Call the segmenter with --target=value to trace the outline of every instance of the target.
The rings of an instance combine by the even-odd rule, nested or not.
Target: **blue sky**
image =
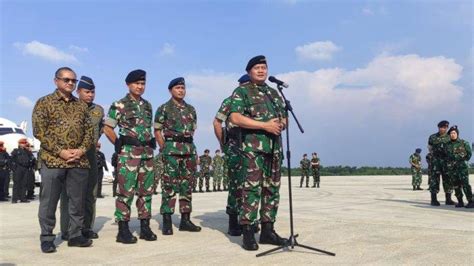
[[[473,1],[289,1],[136,1],[130,4],[113,1],[1,1],[1,30],[0,115],[19,123],[23,120],[30,121],[32,106],[37,99],[53,90],[53,73],[59,66],[71,66],[78,74],[92,77],[97,87],[96,101],[107,109],[113,101],[122,97],[127,90],[123,79],[132,69],[141,68],[148,72],[146,99],[151,100],[154,110],[169,98],[167,83],[176,76],[185,76],[188,88],[187,100],[197,108],[198,116],[197,146],[200,153],[206,148],[213,150],[218,147],[211,128],[212,119],[222,100],[231,93],[249,58],[260,53],[267,56],[270,74],[286,80],[290,85],[287,94],[306,131],[302,136],[293,125],[292,136],[293,166],[298,162],[302,154],[317,151],[325,165],[407,166],[408,156],[419,146],[425,155],[428,135],[436,131],[437,121],[446,119],[460,126],[461,137],[469,141],[474,141],[473,116]],[[112,152],[112,145],[103,145],[107,157]]]

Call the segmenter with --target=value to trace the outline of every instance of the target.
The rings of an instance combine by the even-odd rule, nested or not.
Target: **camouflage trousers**
[[[205,170],[200,172],[202,173],[199,176],[199,190],[202,190],[204,183],[204,179],[205,181],[205,186],[206,190],[209,190],[210,184],[210,170]]]
[[[230,168],[229,170],[228,163],[229,159],[225,159],[224,163],[223,176],[222,181],[224,190],[226,190],[230,185],[230,178],[229,174]]]
[[[466,167],[457,167],[453,169],[449,169],[448,173],[451,178],[452,176],[453,189],[454,187],[456,197],[458,198],[462,198],[463,194],[463,190],[465,196],[468,201],[474,200],[471,186],[469,183],[469,177],[468,168]]]
[[[302,187],[305,176],[306,178],[306,185],[308,188],[309,184],[309,169],[303,168],[301,169],[302,173],[300,183],[300,187]]]
[[[222,182],[222,181],[224,174],[224,169],[221,165],[221,167],[216,167],[214,168],[213,181],[213,188],[220,189]]]
[[[162,202],[160,210],[160,214],[174,214],[177,195],[179,192],[179,213],[190,213],[192,210],[192,191],[195,183],[196,163],[196,159],[195,155],[163,155],[164,165],[164,172],[162,178]]]
[[[433,158],[433,160],[431,164],[431,172],[430,183],[429,188],[431,193],[438,193],[440,190],[440,180],[442,176],[442,182],[443,188],[445,193],[452,193],[453,191],[452,182],[447,172],[447,165],[445,161],[441,159],[437,158]]]
[[[314,187],[317,183],[320,183],[320,173],[319,169],[312,169],[313,183]]]
[[[420,186],[422,182],[422,174],[421,169],[418,169],[414,167],[411,167],[412,177],[412,186]]]
[[[240,210],[240,225],[253,224],[257,222],[257,215],[260,203],[260,220],[262,223],[269,222],[275,222],[279,204],[280,196],[279,189],[280,191],[281,167],[282,159],[280,154],[267,154],[261,153],[245,152],[242,158],[242,167],[239,173],[243,179],[242,198],[242,206]]]
[[[122,153],[118,155],[117,176],[117,191],[115,217],[117,221],[130,221],[131,206],[135,193],[137,196],[136,204],[139,219],[150,219],[151,215],[151,205],[154,183],[153,158],[148,159],[132,158]]]
[[[154,188],[153,190],[155,193],[159,185],[161,178],[161,173],[156,173],[156,172],[155,170],[154,177]]]
[[[227,200],[226,213],[230,215],[238,215],[240,211],[242,204],[242,196],[243,176],[239,174],[242,164],[241,157],[229,150],[225,151],[227,156],[226,165],[227,172],[224,172],[224,176],[229,176],[228,191],[228,196]],[[226,188],[225,182],[223,187]]]

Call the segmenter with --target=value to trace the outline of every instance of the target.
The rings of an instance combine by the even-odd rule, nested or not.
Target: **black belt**
[[[183,143],[193,143],[193,137],[191,136],[187,137],[183,136],[173,136],[169,137],[165,137],[165,140],[168,141]]]
[[[122,136],[121,134],[120,138],[121,144],[124,145],[129,145],[141,147],[145,147],[145,146],[154,148],[153,147],[155,143],[155,139],[153,137],[151,140],[144,142],[144,143],[135,138],[127,136]]]

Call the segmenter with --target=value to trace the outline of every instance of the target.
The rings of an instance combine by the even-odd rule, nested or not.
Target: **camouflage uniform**
[[[155,179],[154,190],[155,194],[157,194],[156,190],[163,175],[164,168],[163,161],[163,156],[161,152],[160,154],[156,155],[154,159],[154,170],[155,176],[154,174]]]
[[[311,159],[311,167],[313,178],[313,187],[317,186],[318,187],[319,187],[320,179],[320,159],[316,157]],[[313,165],[314,164],[316,165]]]
[[[457,140],[448,142],[446,146],[447,160],[447,172],[452,180],[454,187],[456,196],[461,203],[462,199],[462,192],[463,190],[467,200],[470,202],[474,200],[471,187],[469,183],[468,162],[472,156],[472,152],[471,147],[467,141],[458,138]]]
[[[227,191],[229,186],[230,186],[229,175],[229,156],[224,153],[223,158],[224,163],[223,164],[223,174],[222,178],[223,190],[226,191]]]
[[[210,172],[210,167],[212,163],[212,158],[208,155],[201,155],[199,158],[200,171],[199,180],[199,191],[202,191],[204,179],[205,179],[205,183],[206,191],[209,192]]]
[[[306,178],[306,187],[309,187],[309,176],[310,160],[306,158],[305,158],[300,161],[301,172],[302,172],[300,183],[300,187],[302,187],[304,179],[305,176]]]
[[[443,188],[446,193],[452,193],[453,192],[451,181],[447,173],[446,156],[446,143],[450,142],[450,138],[447,134],[441,135],[438,133],[430,135],[428,143],[433,154],[433,158],[430,171],[431,169],[430,193],[438,193],[440,189],[440,176],[442,176]]]
[[[415,189],[420,186],[422,181],[421,162],[421,158],[420,154],[416,153],[413,153],[409,158],[409,162],[411,166],[412,178],[412,183],[413,189]]]
[[[426,161],[428,165],[427,171],[428,177],[428,186],[430,186],[430,184],[432,173],[432,166],[433,156],[431,152],[429,152],[426,156]]]
[[[240,225],[248,225],[256,223],[257,219],[258,206],[261,202],[260,215],[261,223],[274,223],[276,218],[280,196],[279,191],[280,187],[282,155],[281,137],[273,135],[263,131],[242,129],[242,141],[239,149],[243,152],[242,161],[242,168],[239,174],[244,180],[242,192],[242,207],[240,210]],[[275,118],[285,119],[286,115],[284,111],[284,105],[283,101],[276,91],[265,84],[259,85],[249,83],[240,86],[233,91],[230,113],[235,112],[257,121],[265,122]]]
[[[213,162],[212,166],[213,170],[213,188],[216,192],[216,190],[220,191],[221,189],[221,185],[224,173],[224,159],[223,157],[219,155],[215,155],[214,159],[213,157]]]
[[[160,210],[160,214],[173,214],[175,210],[176,196],[179,192],[179,210],[181,214],[192,212],[192,191],[195,183],[196,165],[196,149],[192,137],[196,128],[197,116],[194,107],[183,101],[183,105],[179,105],[171,99],[156,110],[154,128],[161,131],[165,141],[165,145],[161,153],[163,154],[164,172],[162,178],[162,202]]]
[[[115,216],[117,221],[130,221],[131,206],[135,194],[137,194],[136,204],[138,211],[138,219],[151,219],[151,205],[154,182],[153,159],[153,150],[154,140],[152,133],[152,107],[150,103],[144,99],[134,100],[131,95],[127,94],[124,98],[113,103],[110,108],[106,119],[105,124],[113,128],[119,125],[119,133],[120,137],[127,137],[137,140],[142,145],[136,145],[126,144],[122,145],[118,155],[117,170],[118,187],[117,192]]]

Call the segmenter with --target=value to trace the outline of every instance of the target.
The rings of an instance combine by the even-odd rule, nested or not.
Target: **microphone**
[[[280,80],[279,80],[273,76],[270,76],[269,79],[270,82],[275,83],[280,86],[285,87],[283,88],[288,88],[289,86],[288,84]]]

